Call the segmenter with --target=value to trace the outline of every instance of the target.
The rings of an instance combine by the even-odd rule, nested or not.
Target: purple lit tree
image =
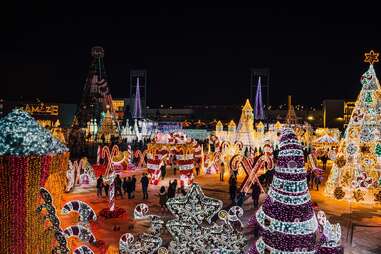
[[[259,237],[250,253],[282,254],[287,254],[296,253],[300,254],[327,253],[341,253],[342,249],[339,245],[341,234],[341,230],[340,225],[332,225],[326,220],[325,215],[318,220],[312,205],[311,198],[308,188],[304,166],[304,159],[302,147],[298,141],[296,136],[292,129],[287,128],[282,130],[280,141],[280,151],[278,157],[278,163],[275,171],[273,180],[264,203],[257,211],[253,221],[259,230]]]
[[[256,121],[257,120],[263,120],[265,119],[264,115],[262,99],[261,84],[261,77],[259,77],[258,81],[256,94],[255,101],[255,109],[254,113]]]
[[[135,95],[134,107],[133,118],[136,119],[141,119],[142,117],[142,111],[141,104],[140,91],[139,78],[137,78],[136,92]]]

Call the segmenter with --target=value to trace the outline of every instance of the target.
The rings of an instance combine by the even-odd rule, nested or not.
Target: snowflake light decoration
[[[173,253],[243,253],[243,250],[247,243],[247,240],[242,233],[235,228],[232,222],[238,222],[242,226],[239,218],[243,213],[242,209],[237,207],[232,207],[229,212],[222,210],[222,201],[205,196],[202,191],[199,185],[193,184],[185,197],[177,197],[167,200],[167,208],[177,217],[167,222],[166,226],[174,240],[170,242],[169,251]],[[212,219],[217,213],[223,224],[211,223]]]

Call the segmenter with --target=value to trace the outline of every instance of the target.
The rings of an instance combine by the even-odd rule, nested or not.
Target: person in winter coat
[[[252,197],[254,208],[257,209],[258,207],[259,201],[259,197],[261,192],[259,184],[256,181],[252,186]]]
[[[144,173],[142,177],[140,183],[141,181],[143,195],[143,199],[148,199],[148,190],[149,180],[146,173]]]
[[[102,197],[102,190],[104,186],[103,185],[103,178],[101,174],[100,176],[97,180],[96,189],[97,187],[97,195],[98,197]]]
[[[232,205],[235,205],[236,201],[235,198],[236,200],[237,184],[236,179],[233,174],[232,176],[231,174],[229,181],[229,190],[231,201],[232,201]]]
[[[168,199],[168,193],[166,191],[164,186],[163,185],[160,189],[159,195],[159,199],[160,209],[162,212],[166,210],[166,203]]]
[[[137,182],[135,175],[133,175],[132,178],[132,197],[130,198],[134,198],[134,196],[136,188],[136,180]]]

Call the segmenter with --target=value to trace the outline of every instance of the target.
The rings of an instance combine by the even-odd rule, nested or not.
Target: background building
[[[2,116],[3,116],[11,112],[15,108],[20,108],[27,112],[37,120],[42,126],[47,127],[52,127],[58,122],[62,128],[70,128],[74,118],[77,108],[77,104],[53,103],[46,103],[38,101],[8,101],[2,100],[0,104],[2,109]]]

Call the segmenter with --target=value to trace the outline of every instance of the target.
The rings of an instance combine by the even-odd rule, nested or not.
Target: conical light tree
[[[373,66],[373,62],[378,62],[378,55],[372,51],[366,54],[366,62],[370,63],[369,69],[362,75],[361,79],[362,89],[357,99],[348,125],[345,131],[343,140],[341,141],[336,159],[327,182],[325,191],[327,195],[340,199],[352,200],[370,203],[375,202],[375,195],[380,192],[380,188],[381,180],[380,175],[381,163],[381,92],[380,85]]]
[[[262,207],[260,207],[252,221],[259,230],[260,235],[255,244],[249,253],[254,254],[262,253],[269,254],[343,254],[343,249],[340,243],[341,237],[341,228],[339,224],[332,224],[328,221],[324,212],[319,210],[315,215],[306,179],[306,172],[304,168],[304,159],[302,147],[297,138],[294,132],[290,127],[282,130],[280,141],[280,149],[277,166],[275,170],[274,177],[266,199]]]
[[[308,188],[304,166],[304,160],[302,147],[298,141],[296,136],[292,129],[287,128],[282,130],[282,134],[280,140],[280,149],[277,166],[275,170],[274,177],[266,199],[262,207],[259,208],[256,214],[255,219],[261,233],[251,253],[302,253],[307,254],[316,252],[318,223],[312,206],[311,197]]]

